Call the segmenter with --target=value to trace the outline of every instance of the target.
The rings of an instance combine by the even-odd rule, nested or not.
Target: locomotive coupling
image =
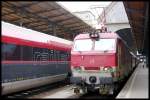
[[[89,80],[91,83],[96,83],[97,80],[95,76],[91,76],[90,75]]]

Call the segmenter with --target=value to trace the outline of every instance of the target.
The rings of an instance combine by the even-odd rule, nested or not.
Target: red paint
[[[102,65],[102,67],[122,67],[120,70],[120,68],[116,71],[112,73],[111,72],[113,79],[114,77],[119,78],[121,76],[125,77],[124,76],[128,73],[128,75],[131,70],[129,70],[132,66],[131,59],[132,61],[131,56],[132,56],[126,47],[126,46],[122,40],[116,35],[118,34],[108,33],[100,33],[100,38],[105,38],[105,39],[109,38],[116,39],[116,47],[115,51],[102,52],[98,51],[83,51],[79,52],[75,51],[71,51],[71,66],[74,67],[79,67],[84,66],[84,69],[87,70],[100,70]],[[75,40],[81,39],[79,40],[89,39],[89,34],[79,34],[79,35],[75,37]],[[92,71],[95,72],[97,72],[96,71]],[[84,45],[83,46],[84,48]],[[81,74],[82,76],[82,73]]]
[[[115,66],[116,68],[117,64],[117,54],[116,49],[112,51],[110,50],[106,52],[102,51],[80,51],[82,52],[75,51],[71,51],[71,66],[75,66],[73,67],[80,66],[84,66],[86,70],[87,69],[95,69],[99,70],[101,66],[102,67],[108,67]],[[110,38],[115,39],[119,38],[117,34],[111,33],[101,33],[99,34],[100,38],[104,38],[106,39]],[[76,36],[74,40],[80,39],[84,40],[85,39],[91,38],[89,36],[89,34],[78,34],[80,35]]]
[[[19,45],[22,45],[29,46],[42,48],[53,49],[57,50],[70,51],[71,50],[71,46],[69,45],[56,42],[52,41],[48,43],[45,43],[33,41],[21,39],[7,36],[2,36],[1,40],[2,38],[2,42],[7,43]]]
[[[79,51],[81,52],[75,51],[71,51],[71,54],[74,55],[84,55],[82,54],[87,55],[112,55],[112,54],[117,52],[114,50],[110,50],[104,53],[104,51]]]
[[[108,66],[116,66],[116,54],[114,53],[110,53],[106,54],[108,53],[102,54],[100,54],[96,55],[98,54],[90,55],[90,53],[87,54],[89,55],[87,55],[83,53],[82,55],[79,54],[75,55],[71,55],[71,65],[74,66],[78,66],[93,67]]]
[[[100,67],[85,67],[85,70],[100,70]]]

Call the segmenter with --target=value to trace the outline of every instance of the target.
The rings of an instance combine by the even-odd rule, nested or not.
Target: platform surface
[[[149,75],[148,71],[149,69],[145,66],[143,69],[143,65],[141,62],[132,74],[127,82],[121,91],[116,98],[149,98],[148,95],[149,91],[149,87],[148,82],[149,82],[148,75],[149,77],[148,73]]]

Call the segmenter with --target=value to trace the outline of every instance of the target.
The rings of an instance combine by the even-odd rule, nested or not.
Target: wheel
[[[76,94],[80,94],[80,90],[78,88],[74,88],[74,93]]]
[[[99,90],[99,94],[105,95],[109,93],[109,89],[107,85],[104,85],[100,87]]]

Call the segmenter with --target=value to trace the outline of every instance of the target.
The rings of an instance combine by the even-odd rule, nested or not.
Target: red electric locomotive
[[[125,44],[121,39],[116,33],[96,33],[92,34],[86,33],[84,34],[80,34],[75,37],[73,46],[71,52],[71,69],[72,73],[71,82],[75,85],[74,92],[76,93],[80,93],[81,91],[86,92],[93,90],[99,89],[99,93],[102,94],[113,94],[115,89],[116,85],[117,84],[127,76],[129,75],[135,65],[135,60],[133,65],[132,63],[132,55]]]

